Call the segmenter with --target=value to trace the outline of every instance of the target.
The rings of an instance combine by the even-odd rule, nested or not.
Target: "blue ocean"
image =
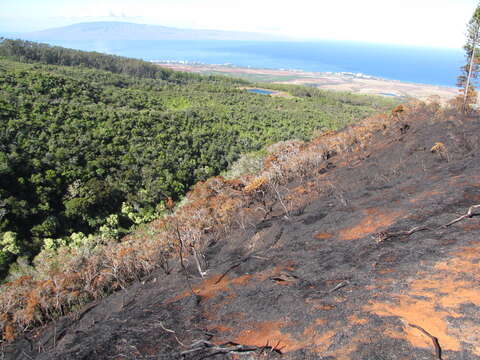
[[[68,42],[51,41],[52,44],[88,51],[96,51],[152,61],[182,61],[209,64],[229,64],[241,67],[276,69],[291,69],[318,72],[345,72],[360,73],[388,79],[436,85],[455,86],[460,66],[465,63],[463,50],[386,45],[363,43],[331,41],[307,42],[265,42],[243,41],[189,41],[185,40],[145,41],[99,41]]]

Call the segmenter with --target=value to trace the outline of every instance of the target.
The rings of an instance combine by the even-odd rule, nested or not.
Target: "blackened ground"
[[[376,134],[372,144],[362,151],[334,156],[329,165],[302,181],[292,182],[283,201],[292,208],[287,215],[279,202],[267,217],[234,232],[229,237],[210,245],[204,253],[209,267],[205,279],[200,278],[191,258],[188,266],[194,293],[190,290],[179,264],[169,276],[160,271],[122,291],[23,338],[4,350],[6,359],[233,359],[413,360],[430,359],[469,360],[480,359],[480,216],[471,216],[449,227],[441,226],[466,213],[469,207],[480,203],[480,119],[416,120],[406,118],[386,132]],[[258,351],[229,352],[220,348],[234,348],[237,344],[248,350],[258,346]],[[404,232],[423,225],[425,230],[388,238],[388,234]],[[437,142],[443,144],[441,151],[429,151]],[[438,340],[438,349],[429,334]]]

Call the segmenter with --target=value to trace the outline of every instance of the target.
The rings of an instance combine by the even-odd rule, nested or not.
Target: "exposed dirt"
[[[438,96],[439,101],[446,102],[458,95],[458,89],[451,87],[422,84],[409,83],[379,78],[357,74],[335,73],[323,73],[292,70],[254,69],[220,65],[195,64],[159,63],[162,67],[166,67],[178,71],[182,71],[206,74],[218,74],[239,77],[243,77],[253,81],[312,86],[325,90],[344,91],[363,94],[397,97],[411,97],[425,100],[434,95]]]
[[[287,217],[280,202],[274,205],[271,213],[220,241],[209,243],[204,253],[209,266],[205,280],[200,278],[191,258],[187,267],[191,275],[191,291],[178,264],[169,276],[160,271],[99,303],[90,305],[74,316],[67,317],[27,335],[4,349],[6,359],[277,359],[370,360],[430,360],[439,358],[430,335],[437,338],[443,360],[480,360],[480,216],[475,215],[448,227],[441,226],[465,214],[469,207],[480,203],[480,119],[437,119],[421,117],[415,120],[407,118],[389,129],[375,133],[369,145],[361,151],[334,156],[316,172],[291,182],[291,193],[296,194]],[[378,234],[406,231],[418,226],[424,226],[430,229],[378,241]],[[444,154],[429,151],[437,141],[446,145]],[[226,353],[220,349],[242,345],[243,352]]]

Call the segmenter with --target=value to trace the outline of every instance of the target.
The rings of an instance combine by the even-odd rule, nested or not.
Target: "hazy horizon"
[[[366,0],[361,2],[350,0],[339,0],[333,3],[314,2],[307,0],[298,0],[293,7],[290,2],[267,0],[262,1],[246,0],[240,3],[226,0],[205,0],[200,2],[192,0],[139,0],[134,2],[126,0],[105,0],[100,3],[93,0],[47,0],[40,2],[31,0],[0,3],[0,34],[19,34],[72,25],[77,23],[103,21],[115,21],[171,27],[183,29],[196,29],[264,33],[302,41],[331,40],[429,47],[461,49],[465,40],[465,28],[477,4],[477,0],[395,0],[391,1],[377,0]]]
[[[312,43],[319,42],[323,43],[328,42],[373,45],[392,46],[398,48],[429,48],[443,50],[461,51],[463,54],[463,45],[459,47],[445,47],[432,45],[408,44],[385,42],[377,42],[365,40],[352,40],[313,38],[295,38],[278,35],[278,41],[299,42],[308,42]],[[33,40],[28,38],[22,38],[21,35],[40,33],[52,30],[61,29],[77,25],[93,23],[101,23],[110,24],[114,23],[138,25],[142,25],[163,27],[173,29],[198,31],[203,30],[208,31],[231,32],[272,35],[275,36],[275,34],[263,32],[255,32],[214,29],[191,29],[172,26],[167,26],[159,24],[147,24],[118,20],[105,21],[86,21],[63,26],[59,26],[26,32],[2,32],[0,29],[0,36],[9,34],[18,36],[22,39],[27,40]],[[261,42],[266,40],[257,40]],[[48,39],[52,41],[56,39]],[[192,41],[196,39],[188,39]]]

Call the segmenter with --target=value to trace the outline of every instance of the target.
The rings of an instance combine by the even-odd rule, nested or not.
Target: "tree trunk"
[[[477,28],[475,36],[473,40],[472,49],[472,53],[470,61],[469,69],[467,77],[467,80],[465,88],[463,104],[463,113],[467,112],[466,111],[467,104],[468,94],[473,66],[473,65],[475,58],[475,52],[479,34],[479,30]]]

